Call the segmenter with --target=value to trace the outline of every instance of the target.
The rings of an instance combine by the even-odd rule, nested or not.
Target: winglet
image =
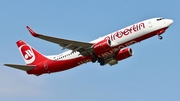
[[[37,37],[40,35],[38,34],[28,26],[26,26],[26,27],[31,34],[32,36]]]

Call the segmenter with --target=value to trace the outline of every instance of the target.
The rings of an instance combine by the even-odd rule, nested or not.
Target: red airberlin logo
[[[22,54],[24,58],[24,59],[28,60],[32,59],[33,55],[33,53],[30,47],[28,46],[23,46],[21,49]]]
[[[110,40],[112,41],[123,37],[124,36],[126,36],[133,33],[134,32],[136,32],[145,28],[145,24],[143,22],[141,23],[135,24],[131,26],[128,28],[121,30],[119,30],[106,37],[105,38],[105,39]]]
[[[27,45],[23,45],[19,47],[19,51],[20,50],[23,57],[26,63],[26,64],[30,64],[34,62],[35,60],[35,55],[31,47]]]

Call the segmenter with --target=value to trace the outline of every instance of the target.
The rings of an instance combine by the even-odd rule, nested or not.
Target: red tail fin
[[[43,55],[27,44],[23,41],[21,40],[17,41],[16,43],[22,56],[24,60],[27,65],[35,65],[41,62],[46,60],[47,58]]]

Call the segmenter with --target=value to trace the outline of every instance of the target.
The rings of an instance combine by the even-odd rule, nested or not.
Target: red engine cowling
[[[111,48],[111,41],[109,40],[103,40],[99,42],[94,44],[93,47],[94,52],[96,53],[97,52],[104,51],[110,48]]]
[[[128,58],[133,55],[133,52],[131,48],[124,48],[126,49],[121,49],[116,56],[115,59],[119,61],[124,59]]]

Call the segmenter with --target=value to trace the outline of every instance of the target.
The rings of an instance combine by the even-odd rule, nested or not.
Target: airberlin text
[[[137,23],[139,24],[135,24],[131,26],[128,28],[122,30],[118,30],[118,31],[113,33],[110,35],[104,38],[107,40],[111,40],[112,41],[117,39],[118,38],[123,38],[121,37],[126,36],[133,33],[134,32],[136,32],[144,28],[145,28],[145,24],[143,23]]]

